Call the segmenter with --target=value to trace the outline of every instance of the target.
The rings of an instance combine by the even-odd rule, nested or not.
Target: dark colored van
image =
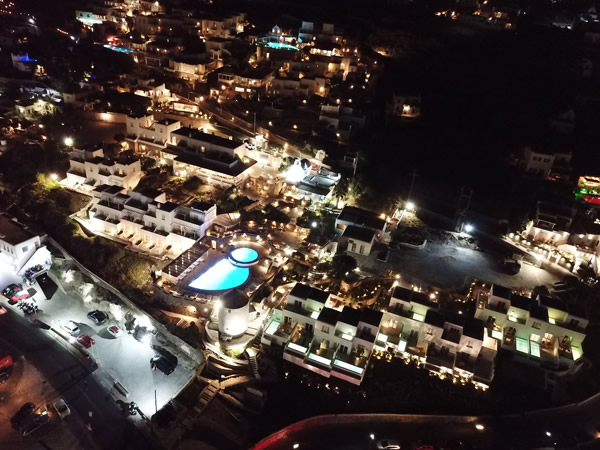
[[[177,359],[169,358],[163,355],[158,354],[151,358],[150,363],[152,370],[158,369],[166,375],[170,374],[174,371],[177,366]]]

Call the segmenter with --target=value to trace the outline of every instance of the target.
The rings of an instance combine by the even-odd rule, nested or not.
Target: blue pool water
[[[103,47],[117,52],[126,53],[132,53],[133,51],[133,50],[125,48],[113,46],[108,44],[104,44]]]
[[[237,248],[230,252],[230,259],[233,264],[239,263],[241,265],[250,264],[257,261],[259,255],[257,251],[251,248],[244,247],[240,248]]]
[[[241,285],[247,281],[249,277],[249,268],[235,267],[227,258],[223,258],[200,275],[189,284],[190,287],[201,290],[214,291],[232,289]]]
[[[277,49],[294,50],[298,50],[298,48],[292,45],[283,43],[273,42],[268,42],[267,44],[266,42],[266,47]]]

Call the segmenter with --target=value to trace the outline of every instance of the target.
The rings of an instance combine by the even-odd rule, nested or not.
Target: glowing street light
[[[482,431],[486,428],[481,424],[476,424],[475,427],[478,431]]]
[[[411,211],[415,209],[415,205],[414,202],[410,201],[409,201],[405,204],[405,208],[407,211]]]
[[[50,177],[53,181],[57,181],[58,177],[56,173],[52,173],[50,176]]]
[[[69,147],[73,146],[74,142],[73,138],[71,137],[65,137],[64,140],[64,144]]]
[[[471,233],[474,229],[473,225],[472,225],[468,223],[464,225],[464,231],[467,233]]]
[[[313,229],[314,228],[317,228],[318,224],[316,221],[313,221],[311,225]]]

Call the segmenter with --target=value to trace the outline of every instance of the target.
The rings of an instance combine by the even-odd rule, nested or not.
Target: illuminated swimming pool
[[[276,49],[293,50],[298,50],[298,48],[292,45],[283,43],[275,42],[268,42],[264,45],[267,47]]]
[[[113,46],[114,45],[104,44],[103,47],[117,52],[126,53],[132,53],[133,51],[133,50],[125,48]]]
[[[219,261],[202,273],[188,285],[192,288],[207,291],[218,291],[232,289],[243,284],[248,280],[250,271],[249,267],[258,262],[259,255],[257,251],[250,248],[243,247],[239,248],[232,248],[229,252],[228,257],[220,259]]]

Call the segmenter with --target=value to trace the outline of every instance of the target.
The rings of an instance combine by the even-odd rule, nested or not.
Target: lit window
[[[527,353],[529,353],[529,344],[527,340],[522,338],[517,337],[516,340],[516,350],[520,352]]]

